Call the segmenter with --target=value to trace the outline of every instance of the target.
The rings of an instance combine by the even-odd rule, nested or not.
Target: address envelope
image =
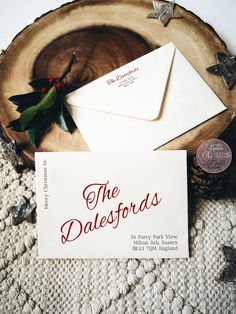
[[[186,151],[159,151],[127,154],[123,153],[79,152],[48,153],[42,152],[36,153],[36,179],[38,246],[38,254],[40,258],[156,258],[185,258],[189,257],[188,240],[187,158]]]
[[[143,56],[101,77],[71,93],[67,97],[67,107],[91,151],[154,150],[223,111],[227,109],[221,101],[174,44],[170,43]]]

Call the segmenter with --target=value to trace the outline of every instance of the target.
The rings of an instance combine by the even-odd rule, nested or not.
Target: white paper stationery
[[[89,147],[92,151],[153,150],[227,109],[224,105],[178,49],[170,43],[139,58],[67,95],[67,107]]]
[[[77,152],[69,153],[36,153],[36,173],[38,232],[38,252],[40,258],[126,258],[130,257],[145,258],[163,257],[168,258],[188,258],[188,228],[186,151],[160,151],[128,154],[122,153]]]

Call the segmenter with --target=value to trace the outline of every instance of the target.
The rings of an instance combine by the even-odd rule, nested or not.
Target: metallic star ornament
[[[165,27],[168,24],[170,20],[171,19],[175,18],[179,18],[183,17],[179,14],[175,12],[175,0],[173,0],[166,4],[160,4],[157,0],[153,0],[152,2],[154,10],[154,11],[150,13],[146,18],[159,19]]]
[[[14,225],[18,225],[19,224],[25,220],[27,220],[30,222],[34,222],[34,217],[32,217],[33,213],[34,212],[36,208],[36,204],[30,204],[29,200],[24,196],[22,196],[19,202],[16,206],[14,206],[11,208],[12,212],[13,222]]]
[[[0,144],[1,156],[6,160],[10,161],[12,165],[17,172],[22,172],[20,171],[24,169],[24,163],[21,157],[18,155],[16,142],[15,141],[10,139],[6,134],[4,129],[0,121]]]
[[[210,73],[224,77],[223,78],[225,83],[229,90],[231,90],[234,86],[236,82],[236,56],[228,56],[224,53],[218,52],[216,56],[216,58],[218,63],[206,69],[210,72]]]
[[[222,270],[219,275],[217,279],[217,281],[224,282],[236,282],[236,249],[232,247],[224,246],[223,245],[222,250],[226,260],[226,266]]]

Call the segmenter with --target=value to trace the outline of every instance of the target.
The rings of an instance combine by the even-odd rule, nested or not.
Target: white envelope
[[[67,107],[91,151],[98,151],[141,150],[146,149],[153,150],[159,147],[221,112],[227,109],[221,101],[176,47],[170,43],[139,58],[119,68],[67,95]]]

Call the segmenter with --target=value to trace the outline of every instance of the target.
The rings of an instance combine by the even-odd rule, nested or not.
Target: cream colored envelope
[[[92,151],[109,151],[155,149],[223,111],[227,109],[224,105],[176,47],[170,43],[135,60],[71,93],[67,97],[67,107],[85,140]]]

